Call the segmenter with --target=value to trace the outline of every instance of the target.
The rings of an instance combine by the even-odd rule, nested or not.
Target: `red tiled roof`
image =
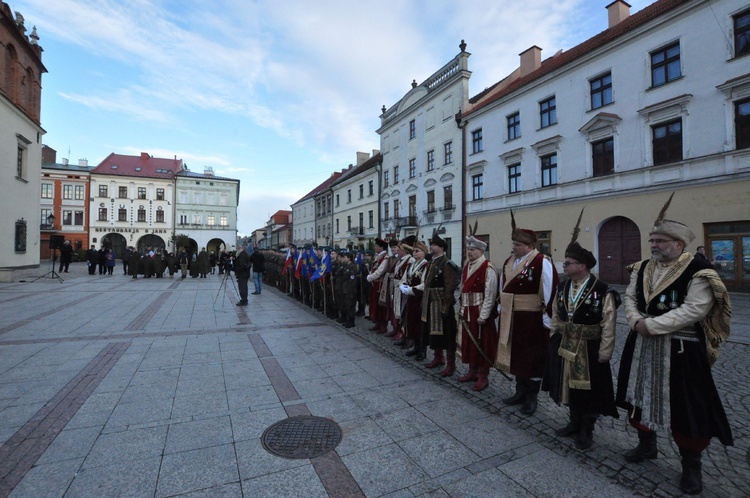
[[[327,189],[333,182],[341,176],[342,172],[334,172],[331,176],[293,204],[293,205],[298,203],[302,201],[313,197],[320,192]]]
[[[486,106],[519,89],[525,85],[570,63],[586,54],[607,44],[669,11],[687,3],[692,0],[659,0],[625,19],[618,24],[602,32],[561,54],[544,60],[539,68],[525,76],[518,79],[511,83],[505,88],[485,101],[479,101],[487,93],[486,89],[479,94],[468,101],[475,106],[468,111],[464,117],[468,117]],[[489,87],[494,88],[497,83]]]
[[[112,153],[90,172],[95,173],[122,176],[129,176],[170,179],[183,168],[183,161],[180,159],[169,159],[155,158],[143,152],[140,156],[132,156]]]

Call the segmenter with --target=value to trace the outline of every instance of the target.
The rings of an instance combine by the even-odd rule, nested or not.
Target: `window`
[[[214,226],[216,221],[215,216],[210,214],[208,215],[207,216],[207,224],[210,226]]]
[[[75,188],[75,200],[84,200],[84,186],[82,185],[76,185]]]
[[[22,219],[15,222],[15,231],[14,248],[15,252],[20,253],[26,252],[27,248],[27,222]]]
[[[434,190],[432,190],[427,192],[427,213],[434,213],[436,208],[435,207],[435,194]]]
[[[480,174],[472,176],[472,184],[473,200],[479,200],[483,199],[483,174]]]
[[[194,192],[194,203],[197,204],[202,204],[202,192]]]
[[[363,233],[364,225],[364,213],[362,212],[360,212],[358,216],[359,220],[358,231],[359,229],[359,234],[361,234]]]
[[[68,226],[72,225],[72,211],[68,210],[63,210],[62,215],[62,225],[68,225]]]
[[[140,206],[137,212],[137,221],[140,222],[146,222],[146,212],[145,208],[141,207]]]
[[[180,220],[179,224],[182,225],[186,225],[187,223],[187,215],[180,215]]]
[[[507,117],[507,124],[508,140],[513,140],[521,136],[520,123],[520,114],[521,113],[517,112]]]
[[[336,194],[335,199],[336,203],[336,207],[339,207],[340,203],[340,199],[339,194]]]
[[[599,141],[592,143],[592,152],[593,174],[594,177],[606,176],[614,173],[614,142],[612,136]]]
[[[590,80],[591,109],[597,109],[612,103],[613,102],[612,85],[611,73],[608,73],[595,79]]]
[[[118,189],[118,198],[127,198],[128,196],[128,187],[126,186],[119,186]]]
[[[53,197],[53,184],[43,183],[41,186],[41,198],[46,199],[52,199]]]
[[[138,187],[138,199],[145,200],[146,198],[146,188],[144,187]]]
[[[228,226],[228,220],[226,215],[222,215],[220,218],[220,226]]]
[[[482,138],[482,128],[479,129],[472,132],[472,153],[477,153],[483,151]]]
[[[739,149],[750,148],[750,99],[746,99],[746,100],[735,102],[735,122],[736,148]]]
[[[74,214],[74,224],[77,226],[83,226],[84,222],[84,212],[82,211],[75,211]]]
[[[340,233],[339,218],[336,218],[335,221],[335,233]]]
[[[369,228],[373,228],[374,226],[374,214],[373,210],[369,210],[368,215],[368,226]]]
[[[66,200],[72,200],[73,198],[73,185],[63,185],[63,199]]]
[[[411,120],[409,123],[409,138],[410,140],[415,138],[416,136],[416,125],[415,120]]]
[[[660,124],[652,127],[653,141],[653,153],[654,165],[665,164],[682,160],[682,141],[681,118],[670,122]]]
[[[156,222],[163,223],[164,221],[164,212],[162,209],[158,209],[156,212]]]
[[[219,197],[219,204],[223,206],[226,206],[228,201],[228,197],[227,194],[220,194]]]
[[[98,221],[107,221],[108,218],[107,213],[107,208],[101,208],[101,206],[98,210]]]
[[[105,185],[99,185],[99,197],[108,197],[108,187]]]
[[[119,208],[118,211],[118,221],[122,222],[126,222],[127,220],[127,209],[123,208]]]
[[[443,188],[444,192],[444,210],[452,210],[454,207],[452,200],[452,186],[446,186]]]
[[[453,163],[452,162],[452,142],[448,142],[444,144],[444,163],[445,165]]]
[[[156,200],[165,200],[165,192],[163,188],[157,188],[156,191]]]
[[[669,46],[651,53],[651,63],[652,87],[658,87],[681,77],[680,54],[680,48],[679,41]]]
[[[389,187],[389,170],[388,172],[387,170],[383,172],[383,181],[384,187]]]
[[[516,193],[520,191],[521,163],[517,163],[508,166],[508,193]]]
[[[409,211],[408,215],[411,217],[416,217],[417,215],[416,200],[416,195],[413,195],[408,197],[408,211]]]
[[[349,233],[352,229],[351,219],[351,215],[348,215],[347,218],[347,231],[349,231]]]
[[[416,177],[416,160],[417,159],[413,158],[409,160],[409,178],[412,179]]]
[[[750,53],[750,10],[748,10],[739,14],[734,17],[734,41],[735,57],[739,57]]]
[[[368,183],[368,196],[370,196],[374,195],[374,184],[373,180],[370,180]]]
[[[359,199],[362,199],[364,196],[364,186],[365,185],[361,184],[359,186]]]
[[[556,153],[541,157],[542,187],[552,186],[557,184],[557,154]]]
[[[202,216],[199,214],[193,214],[193,224],[196,225],[200,225],[202,222]]]
[[[394,207],[393,212],[394,218],[399,218],[399,212],[400,204],[398,199],[394,199],[393,204]]]
[[[389,203],[385,201],[383,206],[384,208],[383,214],[384,212],[384,220],[388,220],[390,219],[389,210]]]
[[[435,167],[435,165],[434,150],[431,150],[427,152],[427,171],[433,171]]]
[[[347,192],[347,198],[348,198],[347,202],[350,203],[352,202],[351,189],[348,189]]]
[[[393,178],[394,185],[399,183],[399,166],[394,166],[393,171],[394,171]]]
[[[52,213],[53,211],[50,209],[41,209],[41,225],[48,226],[50,226],[48,218]]]
[[[550,126],[557,123],[556,108],[556,98],[554,96],[541,102],[540,103],[540,127],[543,128]]]
[[[22,180],[26,180],[27,170],[27,161],[28,163],[27,154],[27,147],[31,142],[27,140],[23,137],[17,134],[18,143],[17,144],[17,165],[16,178]],[[25,245],[25,231],[24,233],[24,247]],[[26,226],[24,222],[24,231]]]

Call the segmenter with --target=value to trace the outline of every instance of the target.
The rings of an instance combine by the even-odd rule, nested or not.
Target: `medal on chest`
[[[664,294],[662,294],[659,299],[659,303],[656,305],[657,309],[661,310],[665,310],[669,308],[666,304],[666,300],[667,296]]]

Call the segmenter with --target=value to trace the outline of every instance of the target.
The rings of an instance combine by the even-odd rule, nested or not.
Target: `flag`
[[[283,269],[282,272],[282,276],[286,276],[289,266],[291,265],[292,259],[291,255],[290,248],[288,248]]]
[[[320,264],[320,262],[316,254],[314,249],[310,249],[307,256],[306,261],[306,271],[305,275],[309,278],[311,278],[317,270],[317,269]]]
[[[296,258],[297,258],[295,267],[295,275],[294,273],[295,278],[299,279],[301,275],[302,266],[304,266],[302,264],[304,260],[304,256],[305,250],[301,252],[297,253]]]
[[[362,250],[358,251],[357,255],[355,259],[355,264],[357,265],[358,273],[359,274],[361,275],[362,270],[363,266],[363,261]]]
[[[325,274],[330,273],[331,262],[329,253],[325,253],[320,264],[319,264],[317,269],[311,277],[310,280],[312,282],[317,280],[325,275]]]

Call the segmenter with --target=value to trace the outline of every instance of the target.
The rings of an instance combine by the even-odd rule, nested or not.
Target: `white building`
[[[379,182],[382,163],[382,155],[375,149],[371,157],[367,152],[357,152],[357,165],[351,165],[331,186],[333,197],[333,224],[332,245],[339,247],[346,247],[351,245],[370,250],[375,238],[379,236]]]
[[[585,206],[579,242],[597,255],[599,277],[613,284],[626,282],[625,265],[648,256],[648,231],[670,192],[677,192],[667,216],[688,224],[698,236],[694,246],[705,245],[710,259],[718,260],[717,268],[730,289],[750,291],[750,56],[750,4],[747,0],[697,1],[661,0],[630,16],[628,4],[620,0],[609,5],[609,28],[577,46],[542,61],[540,48],[533,47],[521,54],[521,68],[472,100],[461,121],[466,131],[465,185],[467,219],[479,218],[479,232],[489,239],[492,258],[500,263],[511,250],[509,209],[513,209],[518,225],[540,232],[542,249],[561,262],[579,211]]]
[[[41,85],[42,74],[47,72],[41,60],[41,49],[35,29],[27,36],[23,17],[19,14],[14,18],[7,3],[0,3],[0,112],[0,161],[3,165],[1,179],[0,211],[3,215],[0,231],[3,235],[0,239],[0,282],[12,282],[19,270],[38,267],[40,262],[40,227],[48,222],[40,220],[40,205],[41,157],[42,137],[45,132],[40,123]]]
[[[462,244],[462,182],[461,159],[462,130],[458,127],[457,118],[468,102],[468,84],[471,73],[468,69],[469,53],[465,51],[466,45],[462,41],[459,55],[419,85],[414,80],[411,90],[398,102],[389,109],[382,107],[381,126],[378,130],[383,158],[381,178],[381,233],[383,237],[395,237],[400,239],[419,230],[419,238],[428,240],[436,228],[441,227],[441,237],[449,242],[448,255],[455,261],[460,261]]]
[[[175,174],[186,169],[182,160],[154,158],[143,151],[139,156],[120,155],[112,153],[91,171],[89,245],[111,247],[119,258],[127,246],[132,246],[142,252],[148,247],[172,250],[171,242],[174,232],[174,202]]]
[[[204,248],[215,253],[234,250],[237,237],[237,209],[239,197],[240,180],[215,176],[212,168],[206,167],[203,173],[192,172],[183,168],[175,176],[175,233],[185,235],[191,240],[192,250]]]
[[[308,243],[313,243],[322,245],[326,244],[326,237],[330,238],[331,212],[329,199],[331,195],[330,186],[342,174],[335,171],[332,175],[292,205],[293,243],[298,246]],[[325,206],[327,201],[328,215],[326,218],[325,208],[321,210],[321,206]],[[324,218],[328,220],[327,228]]]

